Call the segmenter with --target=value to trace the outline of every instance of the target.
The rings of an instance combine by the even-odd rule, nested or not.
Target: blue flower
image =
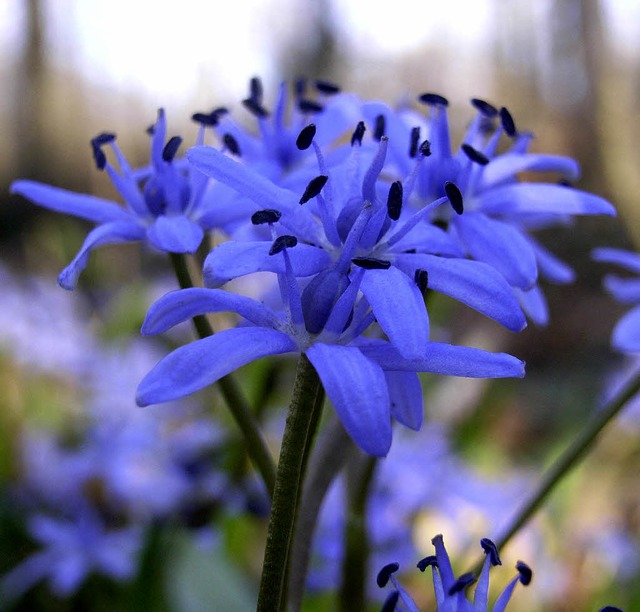
[[[229,329],[179,348],[163,359],[140,383],[136,401],[143,406],[179,398],[200,390],[240,367],[261,357],[294,352],[305,353],[315,368],[346,430],[363,450],[377,456],[385,456],[391,444],[391,416],[410,428],[418,429],[422,422],[422,391],[416,372],[431,372],[458,376],[481,377],[524,376],[524,363],[509,355],[488,353],[478,349],[428,342],[428,320],[419,287],[397,269],[367,269],[354,265],[345,285],[334,300],[336,281],[318,258],[319,270],[310,283],[320,278],[316,299],[304,301],[294,269],[292,254],[301,247],[294,236],[280,234],[273,242],[267,254],[274,261],[280,260],[280,266],[269,265],[277,274],[281,297],[280,307],[275,310],[255,300],[219,289],[187,289],[168,293],[150,308],[142,329],[142,334],[157,334],[198,314],[226,311],[238,313],[248,324]],[[361,336],[374,322],[373,303],[376,307],[376,317],[391,342]],[[326,321],[319,330],[310,331],[310,326],[320,320]],[[401,287],[402,291],[388,291],[389,287]],[[358,293],[365,283],[364,297]]]
[[[107,171],[115,187],[125,203],[123,207],[112,201],[89,195],[76,193],[36,182],[24,180],[13,182],[11,192],[20,194],[36,204],[55,211],[79,217],[99,224],[89,234],[74,259],[59,276],[58,283],[67,290],[75,289],[80,272],[86,267],[90,251],[98,246],[127,242],[146,241],[161,251],[177,253],[194,253],[201,243],[205,230],[211,229],[218,220],[211,213],[210,198],[208,192],[210,181],[175,157],[181,141],[180,137],[173,137],[165,142],[167,129],[164,111],[160,109],[156,123],[151,127],[151,165],[145,168],[133,170],[115,142],[115,134],[101,134],[92,140],[93,155],[98,169]],[[119,171],[109,162],[103,148],[107,146],[111,148],[118,164]],[[203,141],[204,127],[201,127],[198,143]]]
[[[640,276],[623,278],[615,275],[609,275],[603,280],[606,288],[620,303],[635,305],[617,323],[612,335],[612,344],[615,349],[624,352],[640,352]],[[593,251],[592,256],[595,261],[614,264],[623,268],[634,274],[640,275],[640,254],[620,249],[610,248],[598,248]]]
[[[473,604],[468,600],[465,591],[468,586],[476,582],[476,577],[470,572],[455,578],[449,557],[444,545],[442,535],[438,535],[431,539],[437,553],[421,560],[417,566],[423,573],[427,567],[431,567],[438,612],[488,612],[489,568],[502,564],[495,544],[487,538],[481,539],[481,545],[486,555],[485,561],[475,589]],[[417,605],[393,574],[400,568],[398,563],[390,563],[381,569],[377,578],[378,587],[382,588],[391,583],[393,589],[382,608],[384,612],[419,612]],[[533,574],[530,568],[522,561],[517,561],[516,568],[518,573],[508,584],[493,605],[492,612],[503,612],[510,600],[516,585],[520,583],[526,586],[531,582]]]

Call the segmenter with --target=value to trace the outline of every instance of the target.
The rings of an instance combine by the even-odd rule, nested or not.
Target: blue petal
[[[547,326],[549,319],[549,315],[547,302],[543,292],[538,285],[534,285],[531,289],[525,291],[515,288],[514,291],[523,309],[529,318],[537,325],[542,326]]]
[[[562,261],[536,241],[529,237],[529,241],[534,251],[536,258],[540,274],[547,280],[554,283],[563,284],[573,283],[575,279],[575,274],[572,268]]]
[[[384,374],[379,366],[362,355],[359,349],[355,347],[317,343],[309,348],[306,354],[316,370],[323,384],[328,397],[332,402],[345,429],[361,449],[374,456],[385,456],[390,448],[392,437],[389,396]]]
[[[166,252],[175,253],[194,253],[198,248],[203,239],[204,233],[201,227],[183,216],[167,216],[161,215],[155,219],[154,223],[147,229],[147,236],[150,242],[158,249]]]
[[[240,367],[262,357],[289,352],[297,350],[297,345],[289,336],[274,330],[257,327],[242,327],[223,331],[181,347],[166,356],[144,377],[137,390],[136,401],[141,406],[170,401],[181,398],[204,388]]]
[[[118,221],[102,224],[92,230],[87,236],[81,248],[70,264],[61,272],[58,278],[59,285],[65,289],[72,290],[76,287],[79,275],[87,264],[90,251],[96,247],[104,245],[138,241],[144,239],[144,227],[132,220]]]
[[[444,258],[425,254],[407,254],[396,256],[394,263],[407,274],[413,275],[416,269],[425,269],[428,273],[428,287],[442,293],[446,294],[497,321],[512,331],[521,331],[526,325],[526,320],[515,297],[512,289],[501,275],[490,265],[476,261]]]
[[[632,272],[640,274],[640,254],[636,252],[621,249],[601,247],[593,250],[592,253],[592,257],[595,261],[614,264],[618,265]]]
[[[603,283],[608,292],[619,302],[625,304],[632,304],[640,302],[640,278],[623,278],[612,275],[607,275]]]
[[[612,338],[612,344],[614,348],[622,352],[636,352],[640,351],[640,306],[632,309],[621,318],[615,327]]]
[[[403,356],[410,358],[422,355],[425,346],[429,338],[429,322],[423,296],[415,283],[405,274],[396,268],[392,267],[386,270],[367,270],[361,282],[360,289],[369,303],[378,322],[393,344]]]
[[[392,250],[395,252],[406,252],[412,250],[422,253],[427,253],[453,257],[463,257],[464,253],[461,249],[459,244],[450,234],[438,227],[427,223],[419,223],[405,236],[393,244]]]
[[[428,342],[421,359],[406,359],[389,343],[365,344],[359,348],[365,356],[376,362],[385,370],[424,372],[430,372],[445,375],[479,378],[524,377],[524,362],[510,355],[503,353],[493,353],[475,348],[432,342]]]
[[[385,375],[389,392],[391,404],[391,415],[399,422],[409,428],[417,431],[421,427],[423,420],[423,397],[421,383],[418,376],[415,372],[389,371],[385,371]]]
[[[240,295],[217,289],[190,288],[170,292],[162,297],[151,306],[147,314],[141,330],[142,335],[152,335],[161,333],[174,326],[197,315],[213,312],[236,312],[254,324],[259,326],[276,328],[280,323],[280,319],[273,311],[262,304],[250,298]]]
[[[554,172],[560,172],[566,180],[575,181],[580,177],[580,168],[578,162],[571,158],[557,155],[535,154],[524,154],[506,153],[491,160],[489,164],[484,167],[481,182],[479,189],[489,188],[506,181],[512,181],[516,178],[516,174],[523,171]]]
[[[272,243],[265,241],[250,241],[244,242],[228,241],[214,248],[206,258],[203,271],[205,283],[208,287],[218,287],[232,279],[255,272],[268,271],[283,274],[285,273],[284,257],[268,255]],[[331,257],[323,250],[308,244],[298,243],[297,247],[288,250],[295,277],[306,277],[317,273],[331,264]]]
[[[615,215],[616,211],[612,204],[598,196],[560,185],[537,183],[518,183],[489,190],[474,196],[474,202],[478,210],[489,214],[520,213],[539,213],[543,212],[561,214],[594,214]]]
[[[537,265],[534,253],[526,238],[522,235],[518,229],[506,223],[492,219],[482,214],[468,212],[456,218],[456,229],[469,253],[474,259],[485,262],[492,266],[504,276],[510,285],[524,289],[530,288],[537,281]]]
[[[11,185],[10,192],[19,194],[40,206],[58,212],[71,215],[99,223],[132,220],[132,215],[127,210],[111,201],[89,195],[76,193],[29,180],[21,180],[15,182]]]

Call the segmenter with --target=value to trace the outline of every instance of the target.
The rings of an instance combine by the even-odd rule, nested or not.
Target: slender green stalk
[[[271,497],[274,489],[276,472],[275,465],[265,441],[260,431],[258,423],[248,403],[234,377],[230,374],[218,380],[218,385],[225,401],[244,437],[248,454],[260,474]],[[179,284],[181,288],[189,288],[194,286],[188,267],[185,255],[176,253],[169,253]],[[199,337],[204,338],[215,333],[205,315],[198,315],[192,318],[194,326]]]
[[[342,566],[342,582],[339,597],[339,609],[343,612],[349,612],[355,610],[364,610],[366,606],[366,592],[367,564],[369,556],[369,541],[366,523],[366,508],[369,491],[377,461],[376,457],[359,454],[348,468],[347,515],[345,542],[345,553]]]
[[[524,526],[535,513],[558,484],[578,462],[592,445],[598,435],[640,389],[640,372],[630,381],[601,409],[596,413],[569,446],[542,477],[538,485],[496,543],[499,550]]]
[[[285,608],[286,577],[300,493],[309,445],[314,435],[319,419],[314,412],[320,409],[318,396],[321,392],[321,383],[315,370],[306,356],[302,354],[298,363],[294,388],[285,426],[277,472],[269,525],[257,608],[259,612],[276,612]]]

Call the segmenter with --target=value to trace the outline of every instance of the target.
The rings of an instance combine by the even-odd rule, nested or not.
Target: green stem
[[[595,414],[571,444],[542,477],[537,487],[515,517],[504,533],[496,542],[499,551],[523,527],[541,506],[547,497],[583,456],[603,429],[620,411],[626,404],[640,389],[640,372],[624,386],[613,399]]]
[[[269,494],[272,498],[275,482],[276,469],[267,445],[260,432],[259,425],[248,403],[234,377],[230,374],[218,380],[218,385],[225,401],[244,437],[248,454],[261,476]],[[170,253],[171,261],[181,289],[194,287],[185,256],[178,253]],[[193,318],[193,324],[200,339],[211,336],[214,332],[208,319],[203,315],[198,315]]]
[[[347,501],[348,505],[345,540],[345,553],[342,566],[342,582],[339,597],[339,609],[343,612],[366,609],[366,595],[367,563],[369,555],[369,542],[366,521],[366,508],[368,495],[377,461],[376,457],[359,454],[347,469]]]
[[[277,612],[285,607],[286,578],[304,469],[309,446],[319,419],[315,413],[319,408],[318,396],[321,392],[321,383],[315,370],[306,356],[302,354],[298,363],[294,388],[285,426],[277,472],[268,532],[257,608],[259,612]]]

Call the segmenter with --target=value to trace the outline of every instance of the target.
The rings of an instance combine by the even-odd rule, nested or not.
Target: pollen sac
[[[348,276],[332,268],[319,272],[304,289],[301,296],[305,325],[308,332],[315,334],[322,331],[336,302],[350,284]]]
[[[263,86],[260,78],[255,76],[250,79],[249,87],[250,89],[250,98],[258,102],[262,102],[263,92]]]
[[[303,113],[319,113],[323,111],[324,107],[320,104],[314,101],[302,98],[297,102],[298,109]]]
[[[106,156],[101,148],[105,144],[112,143],[115,139],[115,134],[109,133],[102,133],[91,140],[91,144],[94,160],[98,169],[103,171],[107,162]]]
[[[227,149],[233,154],[239,157],[241,155],[241,151],[237,141],[231,134],[227,133],[223,137],[223,142]]]
[[[459,189],[453,182],[447,181],[444,186],[444,190],[446,195],[450,202],[452,207],[457,214],[460,215],[462,214],[464,209],[463,204],[463,197]]]
[[[391,265],[390,261],[375,258],[359,257],[351,260],[353,264],[368,270],[375,269],[380,269],[384,270],[389,269]]]
[[[431,154],[431,145],[430,141],[426,140],[424,140],[421,144],[419,148],[419,153],[425,157],[429,157]]]
[[[351,138],[351,146],[357,143],[357,144],[361,145],[362,141],[366,128],[364,122],[360,121],[357,126]]]
[[[251,217],[251,221],[253,225],[270,224],[277,222],[281,217],[282,213],[275,209],[265,209],[255,212]]]
[[[269,251],[269,255],[274,255],[279,253],[288,248],[292,248],[296,246],[298,241],[296,237],[291,235],[282,235],[277,238],[273,241],[272,245]]]
[[[373,138],[379,142],[385,134],[386,123],[384,115],[381,114],[376,116],[375,123]]]
[[[376,580],[378,587],[382,588],[387,585],[388,582],[391,575],[396,572],[399,568],[399,563],[394,562],[386,565],[378,572]]]
[[[423,269],[417,269],[414,274],[414,281],[418,287],[419,291],[424,294],[428,287],[428,274],[427,270]]]
[[[515,137],[517,134],[517,132],[514,120],[510,112],[503,106],[499,111],[502,126],[506,134],[510,137]]]
[[[415,158],[417,155],[420,136],[420,127],[412,127],[410,138],[409,155],[411,158]]]
[[[315,80],[314,84],[316,89],[321,93],[328,95],[332,95],[336,94],[340,92],[340,87],[335,84],[325,80]]]
[[[450,596],[455,594],[463,590],[468,586],[475,582],[476,578],[473,573],[466,573],[461,575],[449,589],[448,594]]]
[[[304,204],[312,198],[318,196],[328,179],[328,175],[319,175],[310,181],[305,190],[299,202],[300,204]]]
[[[470,145],[465,143],[466,144],[462,144],[462,149],[465,154],[471,161],[483,166],[487,165],[490,160],[482,153]]]
[[[387,202],[387,215],[394,221],[399,219],[402,207],[403,199],[403,187],[401,181],[395,181],[390,187]]]
[[[228,109],[222,107],[213,110],[209,113],[197,112],[192,115],[191,119],[195,122],[208,127],[214,127],[219,124],[220,117],[228,113]]]
[[[269,112],[258,102],[252,98],[248,98],[242,101],[242,103],[249,112],[259,119],[265,118],[269,116]]]
[[[162,159],[166,162],[172,162],[179,148],[182,141],[182,138],[178,136],[171,137],[165,145],[162,152]]]
[[[438,94],[432,93],[425,93],[418,96],[418,101],[424,104],[431,106],[441,106],[445,107],[449,104],[448,100],[444,97]]]
[[[492,566],[502,565],[498,552],[497,548],[494,542],[488,538],[482,538],[480,543],[486,555],[490,558],[490,562]]]
[[[533,577],[533,573],[530,567],[525,563],[519,560],[516,564],[516,568],[519,573],[519,578],[521,583],[525,586],[529,585]]]
[[[299,150],[304,150],[308,149],[311,145],[316,133],[316,128],[315,124],[309,124],[302,129],[298,136],[296,140],[296,145]]]
[[[436,555],[429,555],[421,560],[417,563],[417,567],[421,572],[425,571],[427,567],[438,567]]]
[[[470,103],[481,113],[486,117],[492,118],[498,115],[498,109],[491,104],[481,99],[477,98],[473,98]]]

